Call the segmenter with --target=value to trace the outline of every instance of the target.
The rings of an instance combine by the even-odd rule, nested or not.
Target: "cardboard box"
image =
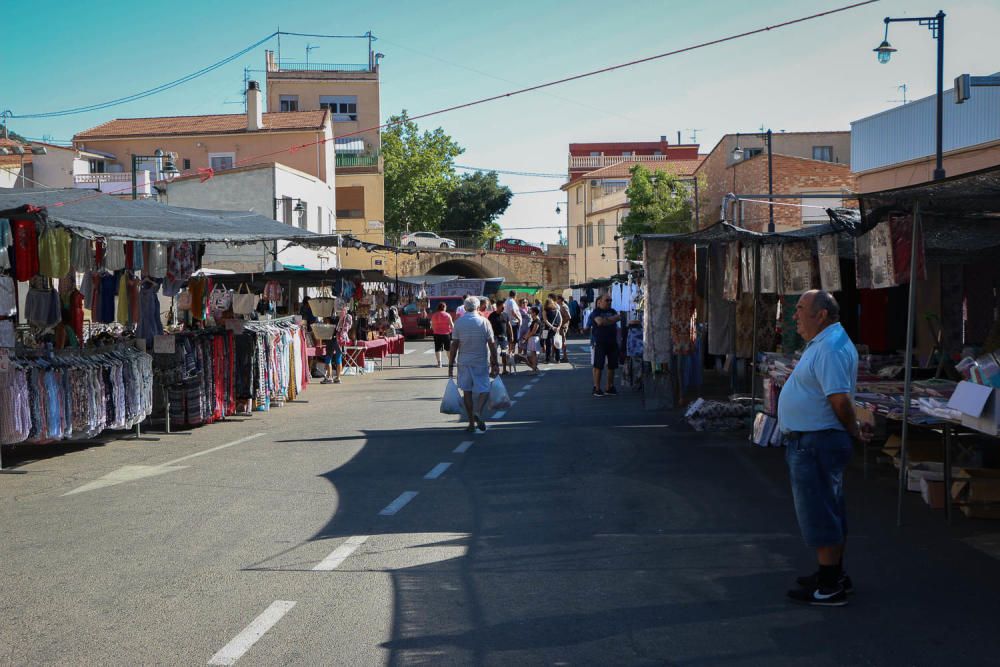
[[[907,469],[907,490],[913,492],[922,492],[921,480],[928,479],[943,482],[944,478],[943,463],[931,462],[908,462]],[[958,471],[953,469],[953,473]]]
[[[908,461],[917,462],[931,461],[936,462],[943,462],[944,451],[942,438],[938,436],[929,437],[925,434],[915,434],[911,432],[908,436]],[[891,435],[883,446],[882,452],[897,459],[895,465],[899,467],[898,461],[902,440],[900,435]]]
[[[951,493],[952,498],[962,504],[986,504],[993,503],[1000,504],[1000,469],[982,469],[962,468],[954,475],[952,484]]]
[[[946,494],[943,478],[939,480],[928,477],[921,477],[919,480],[919,485],[921,496],[925,503],[934,509],[944,509]]]
[[[958,385],[948,403],[948,407],[962,412],[961,425],[992,435],[1000,435],[1000,389],[970,382],[962,381]]]

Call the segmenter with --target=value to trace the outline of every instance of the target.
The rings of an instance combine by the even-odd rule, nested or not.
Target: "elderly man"
[[[453,377],[456,360],[458,367],[457,387],[463,391],[464,404],[469,420],[467,431],[472,432],[477,428],[481,431],[486,431],[487,427],[482,415],[490,389],[490,372],[498,370],[497,349],[492,327],[487,319],[477,314],[481,301],[476,297],[467,297],[462,304],[466,314],[455,322],[449,356],[449,378]]]
[[[778,407],[778,421],[784,440],[797,520],[805,542],[816,551],[818,570],[815,574],[798,578],[798,587],[788,592],[789,598],[796,602],[820,606],[844,606],[853,584],[843,571],[843,558],[847,529],[843,484],[843,472],[853,452],[852,439],[869,439],[870,432],[861,429],[855,415],[853,397],[857,378],[858,356],[854,345],[839,322],[839,306],[833,296],[826,291],[814,290],[804,293],[798,302],[794,316],[798,331],[807,342],[806,348],[780,393]]]

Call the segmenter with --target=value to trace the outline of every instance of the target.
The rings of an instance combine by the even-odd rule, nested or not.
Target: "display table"
[[[390,364],[395,357],[396,365],[401,367],[401,360],[404,353],[405,342],[405,338],[402,334],[395,336],[386,338],[387,344],[387,356],[390,358]]]

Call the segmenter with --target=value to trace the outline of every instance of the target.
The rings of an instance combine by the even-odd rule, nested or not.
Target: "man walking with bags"
[[[491,370],[498,371],[497,347],[492,327],[487,319],[478,315],[480,299],[470,296],[463,301],[465,315],[455,322],[449,356],[449,378],[454,377],[454,370],[457,362],[458,369],[457,386],[463,393],[463,398],[469,421],[467,431],[472,432],[476,430],[486,431],[487,427],[483,414],[489,394],[491,381],[490,376]]]

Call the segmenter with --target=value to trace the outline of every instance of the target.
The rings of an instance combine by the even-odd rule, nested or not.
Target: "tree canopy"
[[[693,230],[692,201],[692,189],[675,174],[663,171],[650,172],[643,164],[637,164],[630,171],[631,179],[626,191],[629,204],[629,213],[623,220],[621,226],[621,234],[628,239],[637,234],[664,233],[681,233]],[[629,259],[640,259],[642,250],[639,244],[627,241],[625,245],[626,255]]]
[[[481,242],[498,238],[503,232],[495,221],[509,206],[513,195],[508,187],[500,185],[496,172],[475,172],[461,176],[447,196],[447,209],[441,228],[441,232],[474,238]]]

